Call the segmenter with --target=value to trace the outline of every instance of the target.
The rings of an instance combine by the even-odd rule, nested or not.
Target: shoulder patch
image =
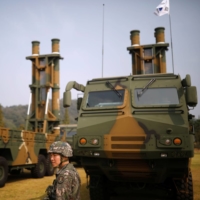
[[[60,175],[57,180],[58,183],[60,184],[64,182],[64,176],[62,175]]]

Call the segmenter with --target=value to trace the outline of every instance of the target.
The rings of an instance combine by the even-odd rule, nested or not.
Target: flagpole
[[[172,37],[171,21],[170,10],[169,12],[169,17],[170,31],[171,45],[171,52],[172,60],[172,64],[173,74],[174,72],[174,64],[173,51]],[[169,1],[169,9],[170,7],[170,0]]]
[[[102,31],[102,78],[103,76],[103,71],[104,57],[104,3],[103,5],[103,18]]]
[[[171,47],[172,64],[173,72],[174,74],[174,65],[173,50],[172,35],[171,21],[170,10],[170,0],[162,0],[162,2],[156,7],[156,11],[154,13],[155,15],[160,16],[167,14],[169,14],[169,19],[170,31]]]

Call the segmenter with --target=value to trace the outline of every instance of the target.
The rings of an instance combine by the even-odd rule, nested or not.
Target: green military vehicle
[[[73,142],[73,134],[74,136],[77,132],[77,124],[61,124],[59,125],[60,129],[60,139],[64,141],[67,141],[71,146]]]
[[[53,168],[47,155],[50,144],[56,140],[60,140],[60,129],[59,125],[60,121],[59,92],[59,61],[61,58],[59,52],[59,39],[52,39],[52,54],[39,55],[39,46],[40,42],[36,41],[32,41],[32,55],[25,58],[31,61],[32,65],[32,84],[29,86],[31,91],[27,114],[26,125],[25,130],[11,130],[4,127],[0,127],[0,187],[4,187],[9,173],[12,174],[19,174],[22,169],[25,168],[31,170],[33,177],[41,178],[45,175],[53,175]],[[50,94],[52,95],[52,103],[49,102]]]
[[[197,92],[196,87],[191,85],[191,79],[189,74],[183,80],[180,76],[173,73],[166,73],[166,54],[169,44],[165,43],[163,26],[155,29],[156,44],[140,45],[140,30],[135,30],[131,31],[131,46],[127,48],[132,56],[132,75],[118,77],[98,78],[87,81],[86,86],[79,84],[74,81],[69,82],[66,87],[63,98],[63,104],[65,108],[71,105],[71,89],[73,88],[84,93],[84,97],[77,100],[77,107],[79,111],[77,131],[77,134],[73,136],[73,154],[81,159],[81,164],[89,178],[89,190],[91,200],[102,200],[109,199],[113,192],[132,190],[136,191],[140,189],[143,193],[149,189],[162,188],[170,195],[177,199],[186,200],[193,199],[193,188],[192,175],[190,167],[191,163],[191,159],[194,155],[194,136],[190,128],[189,123],[193,116],[189,113],[190,109],[197,105]]]
[[[72,147],[73,143],[73,137],[76,133],[77,135],[77,124],[61,124],[59,125],[60,129],[60,140],[65,141],[67,141]],[[80,158],[79,156],[77,157],[73,155],[73,157],[70,157],[70,162],[72,162],[77,166],[81,166]]]

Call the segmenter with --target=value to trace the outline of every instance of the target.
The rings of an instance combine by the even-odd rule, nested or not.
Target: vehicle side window
[[[60,128],[60,136],[63,136],[65,132],[65,129],[64,128]]]
[[[77,132],[76,128],[68,128],[67,131],[66,136],[71,137],[77,133]]]

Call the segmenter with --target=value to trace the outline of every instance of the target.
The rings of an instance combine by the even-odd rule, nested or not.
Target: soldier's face
[[[50,156],[50,159],[53,167],[55,167],[59,166],[59,165],[61,162],[61,156],[58,154],[52,153],[48,156]]]

